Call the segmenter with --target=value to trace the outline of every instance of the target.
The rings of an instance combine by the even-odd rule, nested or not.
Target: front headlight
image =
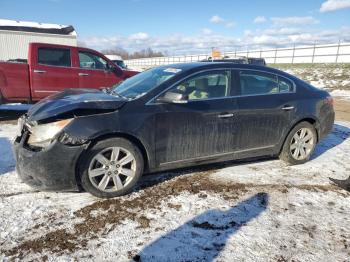
[[[50,123],[32,126],[30,129],[30,136],[28,140],[28,144],[33,146],[40,147],[45,147],[49,145],[54,137],[65,127],[74,119],[65,119],[67,120],[63,120]]]

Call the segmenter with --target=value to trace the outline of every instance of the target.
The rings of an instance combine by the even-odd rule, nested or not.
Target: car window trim
[[[288,94],[296,93],[296,85],[294,81],[289,78],[277,73],[272,73],[268,71],[256,69],[244,68],[218,68],[214,69],[206,69],[199,71],[193,73],[179,80],[149,100],[145,105],[154,105],[165,104],[161,102],[156,102],[156,99],[163,94],[183,81],[197,74],[210,71],[215,71],[222,70],[220,71],[230,70],[231,72],[231,80],[230,93],[232,90],[232,79],[233,71],[247,70],[248,71],[257,71],[259,72],[272,74],[276,75],[278,80],[278,76],[282,77],[288,80],[292,83],[293,87],[293,90],[289,92],[285,92],[281,93],[280,92],[276,93],[257,94],[241,95],[228,96],[222,97],[212,98],[193,100],[189,100],[188,103],[197,102],[207,101],[221,99],[227,99],[244,97],[257,96],[275,95]]]

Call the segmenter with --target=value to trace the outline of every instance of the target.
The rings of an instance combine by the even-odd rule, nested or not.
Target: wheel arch
[[[94,146],[97,142],[111,138],[123,138],[131,142],[137,146],[141,153],[144,161],[144,172],[148,172],[150,164],[149,161],[150,159],[149,152],[139,138],[136,137],[136,136],[125,133],[120,132],[116,132],[114,133],[102,134],[90,140],[90,142],[83,152],[81,154],[78,159],[75,170],[75,179],[78,187],[80,191],[82,190],[80,172],[81,172],[80,168],[81,164],[81,162],[87,151]]]
[[[293,126],[292,124],[291,126],[283,139],[283,141],[280,146],[279,149],[278,154],[280,154],[284,144],[287,138],[290,133],[294,128],[296,126],[300,123],[303,122],[307,122],[314,126],[315,127],[316,135],[316,139],[317,139],[316,143],[318,143],[319,139],[319,127],[320,125],[318,120],[316,119],[318,118],[308,116],[300,119],[294,122]]]

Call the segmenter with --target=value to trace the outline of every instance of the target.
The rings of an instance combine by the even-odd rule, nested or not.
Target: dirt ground
[[[335,99],[335,103],[336,119],[338,121],[350,121],[350,101],[338,99]]]

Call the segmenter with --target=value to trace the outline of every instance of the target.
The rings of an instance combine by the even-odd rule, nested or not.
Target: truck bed
[[[30,91],[29,72],[29,68],[28,64],[24,63],[4,62],[0,62],[0,91],[2,96],[5,101],[8,97],[11,98],[11,101],[25,102],[30,100],[31,95]]]

